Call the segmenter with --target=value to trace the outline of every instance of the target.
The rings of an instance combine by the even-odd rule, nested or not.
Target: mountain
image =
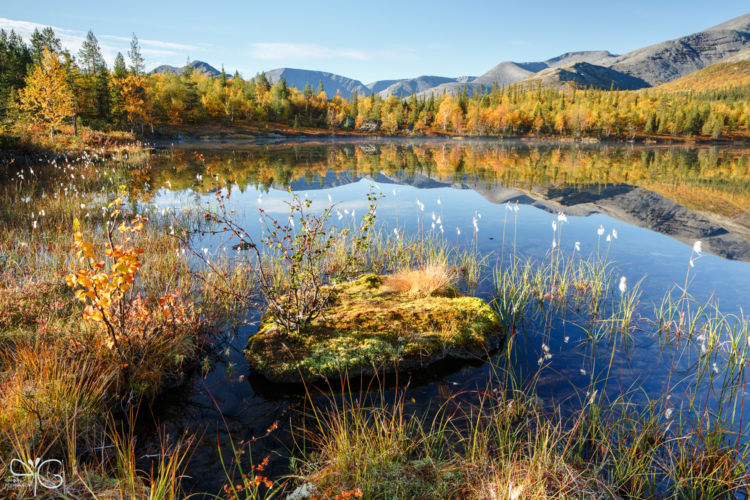
[[[543,86],[558,87],[566,87],[571,84],[580,87],[590,87],[607,90],[613,86],[618,89],[625,90],[634,90],[650,86],[646,81],[609,68],[584,62],[574,61],[558,67],[545,69],[519,82],[535,85],[540,80]]]
[[[168,65],[160,65],[150,72],[153,74],[166,74],[170,73],[175,74],[182,74],[189,67],[202,74],[208,76],[217,76],[221,74],[221,70],[218,70],[207,63],[195,60],[191,62],[187,65],[180,68]]]
[[[282,68],[266,72],[267,77],[274,82],[285,76],[288,85],[302,89],[308,81],[316,91],[321,80],[328,96],[334,96],[338,92],[344,97],[350,97],[354,90],[364,94],[376,92],[385,97],[392,95],[410,95],[413,91],[420,96],[439,95],[444,92],[455,93],[457,89],[467,86],[471,92],[482,87],[489,89],[494,84],[505,86],[529,79],[532,75],[539,74],[533,81],[540,80],[551,85],[562,85],[569,82],[608,88],[614,80],[616,87],[623,89],[643,88],[674,81],[725,60],[750,48],[750,14],[746,14],[694,34],[638,49],[623,55],[614,55],[606,51],[591,51],[569,52],[542,62],[517,63],[510,61],[502,62],[480,76],[453,78],[434,76],[423,76],[411,79],[379,80],[366,85],[359,81],[327,72]],[[204,62],[194,61],[189,65],[205,75],[219,75],[220,71]],[[152,73],[178,73],[186,69],[163,65],[155,69]],[[703,73],[703,81],[690,84],[708,84],[708,77]],[[732,71],[725,68],[715,68],[711,71]]]
[[[366,84],[364,89],[360,89],[360,93],[364,93],[369,94],[373,92],[378,93],[399,82],[405,81],[402,79],[395,80],[381,80]]]
[[[536,62],[518,63],[510,61],[502,62],[485,73],[469,82],[453,82],[441,84],[421,93],[427,96],[431,94],[440,95],[445,91],[449,93],[455,93],[456,89],[461,88],[467,83],[472,91],[481,86],[490,89],[495,82],[500,87],[509,85],[523,80],[534,74],[546,69],[559,67],[574,61],[579,61],[594,64],[599,64],[617,57],[606,51],[581,51],[579,52],[569,52],[542,62]]]
[[[750,47],[750,14],[746,14],[703,31],[680,38],[664,42],[639,49],[599,64],[644,80],[653,85],[669,82],[699,70]]]
[[[401,96],[400,95],[408,96],[412,93],[419,93],[438,86],[439,85],[451,82],[455,83],[458,81],[454,78],[434,76],[419,76],[421,77],[406,80],[402,80],[394,84],[379,92],[381,97],[386,98],[391,95]]]
[[[359,90],[366,88],[362,82],[342,76],[325,72],[308,70],[286,68],[282,68],[265,72],[267,78],[274,83],[285,77],[288,87],[293,85],[301,91],[308,82],[316,92],[320,81],[322,81],[325,92],[328,97],[332,97],[336,95],[337,91],[340,91],[342,97],[350,98],[355,88]]]
[[[745,50],[689,75],[660,86],[655,90],[668,92],[679,91],[693,91],[725,89],[740,86],[750,85],[750,49]]]

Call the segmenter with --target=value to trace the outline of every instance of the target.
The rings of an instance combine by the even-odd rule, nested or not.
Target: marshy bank
[[[271,147],[197,155],[175,149],[129,162],[90,154],[9,167],[2,200],[2,334],[2,484],[9,495],[31,495],[11,480],[11,459],[60,459],[71,498],[172,498],[205,493],[230,498],[294,497],[363,498],[729,498],[747,495],[747,419],[743,417],[748,352],[746,263],[719,257],[741,256],[747,167],[742,151],[557,149],[415,143],[392,146],[346,145]],[[368,373],[345,363],[313,384],[276,384],[263,377],[244,353],[270,307],[276,307],[279,343],[312,342],[310,322],[293,313],[308,302],[289,303],[289,294],[304,289],[314,275],[322,291],[335,284],[343,303],[347,290],[370,273],[387,278],[432,267],[446,270],[440,289],[421,291],[402,285],[389,293],[408,305],[443,295],[476,297],[496,315],[499,342],[467,361],[445,360],[420,370],[415,367],[388,375],[385,357]],[[399,335],[386,328],[392,361],[422,349],[415,325],[403,324]],[[628,209],[639,189],[661,194],[661,215],[638,219]],[[334,295],[318,312],[329,327],[343,325]],[[448,316],[438,332],[447,345],[461,328]],[[116,283],[107,299],[128,308],[125,315],[104,301],[95,285]],[[374,321],[376,310],[366,307],[348,333],[356,338],[364,320]],[[350,354],[319,343],[334,363]],[[735,226],[717,231],[728,218]]]

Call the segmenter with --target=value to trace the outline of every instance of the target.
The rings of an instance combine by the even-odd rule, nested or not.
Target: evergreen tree
[[[220,84],[222,88],[225,88],[227,85],[227,78],[225,70],[223,65],[222,63],[222,67],[220,79]]]
[[[352,119],[356,119],[358,114],[358,92],[356,88],[355,88],[351,97],[350,102],[349,111],[349,115]]]
[[[15,102],[19,89],[23,88],[25,84],[24,80],[27,73],[27,69],[32,63],[32,51],[12,29],[9,35],[4,30],[0,30],[0,116],[6,115],[10,104]]]
[[[324,92],[324,88],[322,80],[320,80],[319,83],[316,94],[317,93],[319,95],[323,93]]]
[[[81,112],[86,116],[103,118],[107,116],[109,106],[108,83],[109,77],[105,62],[100,50],[97,40],[92,31],[89,31],[86,39],[83,43],[78,58],[81,75],[79,105]]]
[[[46,48],[52,52],[59,54],[63,52],[62,46],[60,40],[56,36],[51,27],[46,27],[40,33],[37,28],[32,35],[30,41],[32,49],[32,53],[33,63],[36,65],[41,64],[44,54],[44,49]]]
[[[306,83],[303,90],[303,95],[305,99],[309,99],[313,94],[313,89],[309,82],[306,82]]]
[[[127,74],[127,69],[123,55],[119,51],[114,62],[113,73],[113,77],[118,80],[124,78]]]
[[[128,52],[128,55],[131,61],[130,72],[135,76],[142,76],[145,72],[145,64],[144,59],[141,54],[139,46],[137,37],[135,33],[133,33],[133,37],[131,43],[131,48]]]

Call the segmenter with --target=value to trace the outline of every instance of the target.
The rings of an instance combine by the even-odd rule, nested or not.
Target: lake
[[[750,305],[750,150],[730,147],[636,146],[629,144],[538,143],[523,141],[336,141],[253,144],[195,144],[158,149],[143,177],[132,176],[142,203],[157,211],[214,204],[216,181],[228,193],[242,225],[256,242],[265,234],[257,212],[259,208],[281,221],[288,219],[292,192],[312,201],[311,210],[319,212],[333,204],[335,224],[352,226],[366,212],[369,191],[383,194],[377,210],[377,224],[384,233],[429,238],[450,246],[473,250],[485,259],[484,278],[470,293],[492,299],[492,269],[507,269],[520,259],[537,263],[548,261],[553,250],[572,257],[609,260],[614,281],[626,276],[630,289],[640,282],[639,318],[655,321],[654,308],[672,288],[679,298],[688,277],[688,292],[697,302],[718,304],[723,314],[741,315]],[[596,389],[611,401],[627,393],[637,405],[668,393],[674,409],[698,393],[708,396],[711,383],[695,382],[697,345],[668,348],[652,332],[636,329],[619,341],[603,338],[593,342],[586,322],[574,316],[542,313],[518,325],[517,339],[507,357],[520,384],[535,383],[539,404],[550,412],[571,413]],[[277,421],[280,428],[253,444],[253,463],[269,457],[274,478],[289,474],[291,440],[289,430],[305,421],[300,415],[311,399],[317,402],[342,392],[341,382],[311,389],[310,399],[301,385],[271,383],[249,369],[242,352],[258,318],[254,316],[230,333],[212,356],[207,374],[195,373],[184,387],[164,393],[140,419],[145,430],[157,422],[178,431],[196,431],[203,436],[188,469],[193,491],[218,492],[227,479],[218,456],[217,441],[226,453],[230,443],[260,437]],[[389,399],[397,388],[407,388],[406,409],[418,413],[431,411],[458,392],[467,401],[490,385],[499,356],[482,361],[443,360],[423,370],[387,377],[380,386],[356,378],[344,397],[359,399],[359,383]],[[210,255],[230,254],[232,243],[208,236],[195,242]],[[719,356],[712,361],[721,373],[730,373]],[[701,241],[701,256],[692,251],[697,241]]]

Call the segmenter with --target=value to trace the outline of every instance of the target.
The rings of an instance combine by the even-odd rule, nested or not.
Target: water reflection
[[[386,195],[377,212],[389,233],[395,227],[475,248],[487,256],[490,266],[506,266],[514,253],[539,260],[548,255],[553,235],[550,224],[561,210],[569,216],[559,247],[568,254],[579,241],[582,255],[606,254],[616,261],[615,273],[634,283],[644,276],[642,316],[653,316],[648,300],[658,301],[669,288],[684,281],[693,242],[700,239],[710,256],[700,260],[691,277],[691,293],[702,300],[717,297],[725,312],[738,312],[750,303],[746,284],[750,281],[750,187],[748,153],[740,149],[639,149],[628,147],[529,146],[516,142],[351,143],[259,146],[240,150],[214,149],[204,151],[205,167],[192,150],[161,150],[148,167],[133,172],[133,188],[143,200],[161,206],[210,202],[217,185],[229,191],[254,239],[261,234],[255,208],[286,217],[287,185],[316,199],[313,210],[327,206],[328,194],[346,216],[342,223],[352,224],[352,211],[359,210],[372,184]],[[407,410],[417,412],[436,407],[457,393],[473,394],[486,388],[494,373],[508,365],[521,386],[535,380],[540,405],[552,412],[571,413],[594,387],[611,401],[628,393],[633,403],[643,403],[666,390],[676,394],[672,404],[680,405],[679,391],[689,394],[695,360],[679,351],[670,351],[646,335],[591,342],[582,321],[546,313],[518,326],[518,332],[507,358],[461,362],[446,360],[419,371],[376,379],[351,378],[349,387],[338,381],[307,388],[270,383],[247,368],[241,352],[253,327],[244,327],[231,334],[228,353],[216,356],[211,373],[197,373],[181,391],[169,393],[152,408],[153,420],[203,434],[203,441],[189,468],[195,490],[217,492],[225,480],[216,443],[226,452],[229,442],[262,436],[275,421],[281,430],[253,447],[253,463],[271,455],[274,476],[287,474],[292,442],[289,429],[301,424],[299,414],[313,400],[321,403],[332,397],[359,398],[363,389],[373,389],[392,399],[395,388],[408,386]],[[553,356],[540,372],[538,361],[544,344]],[[619,237],[606,243],[596,232],[601,225],[609,236],[615,228]],[[431,226],[433,212],[442,219],[446,234]],[[517,203],[523,208],[510,214],[503,205]],[[478,217],[479,233],[472,232],[472,217]],[[679,373],[680,383],[669,385],[673,374]],[[488,285],[476,292],[488,297]],[[414,203],[419,198],[425,210]]]
[[[325,190],[352,183],[363,177],[379,183],[393,183],[423,189],[447,187],[473,190],[494,204],[517,202],[554,213],[561,211],[577,216],[602,215],[667,235],[686,243],[702,238],[707,252],[728,259],[750,261],[750,156],[747,150],[726,148],[671,148],[653,149],[626,147],[529,146],[516,143],[485,142],[458,144],[454,141],[447,143],[332,144],[322,145],[267,146],[236,151],[223,149],[205,151],[206,170],[191,150],[161,151],[148,178],[149,185],[164,186],[169,181],[170,189],[208,192],[216,179],[228,181],[242,191],[253,189],[264,191],[290,185],[296,190]]]

